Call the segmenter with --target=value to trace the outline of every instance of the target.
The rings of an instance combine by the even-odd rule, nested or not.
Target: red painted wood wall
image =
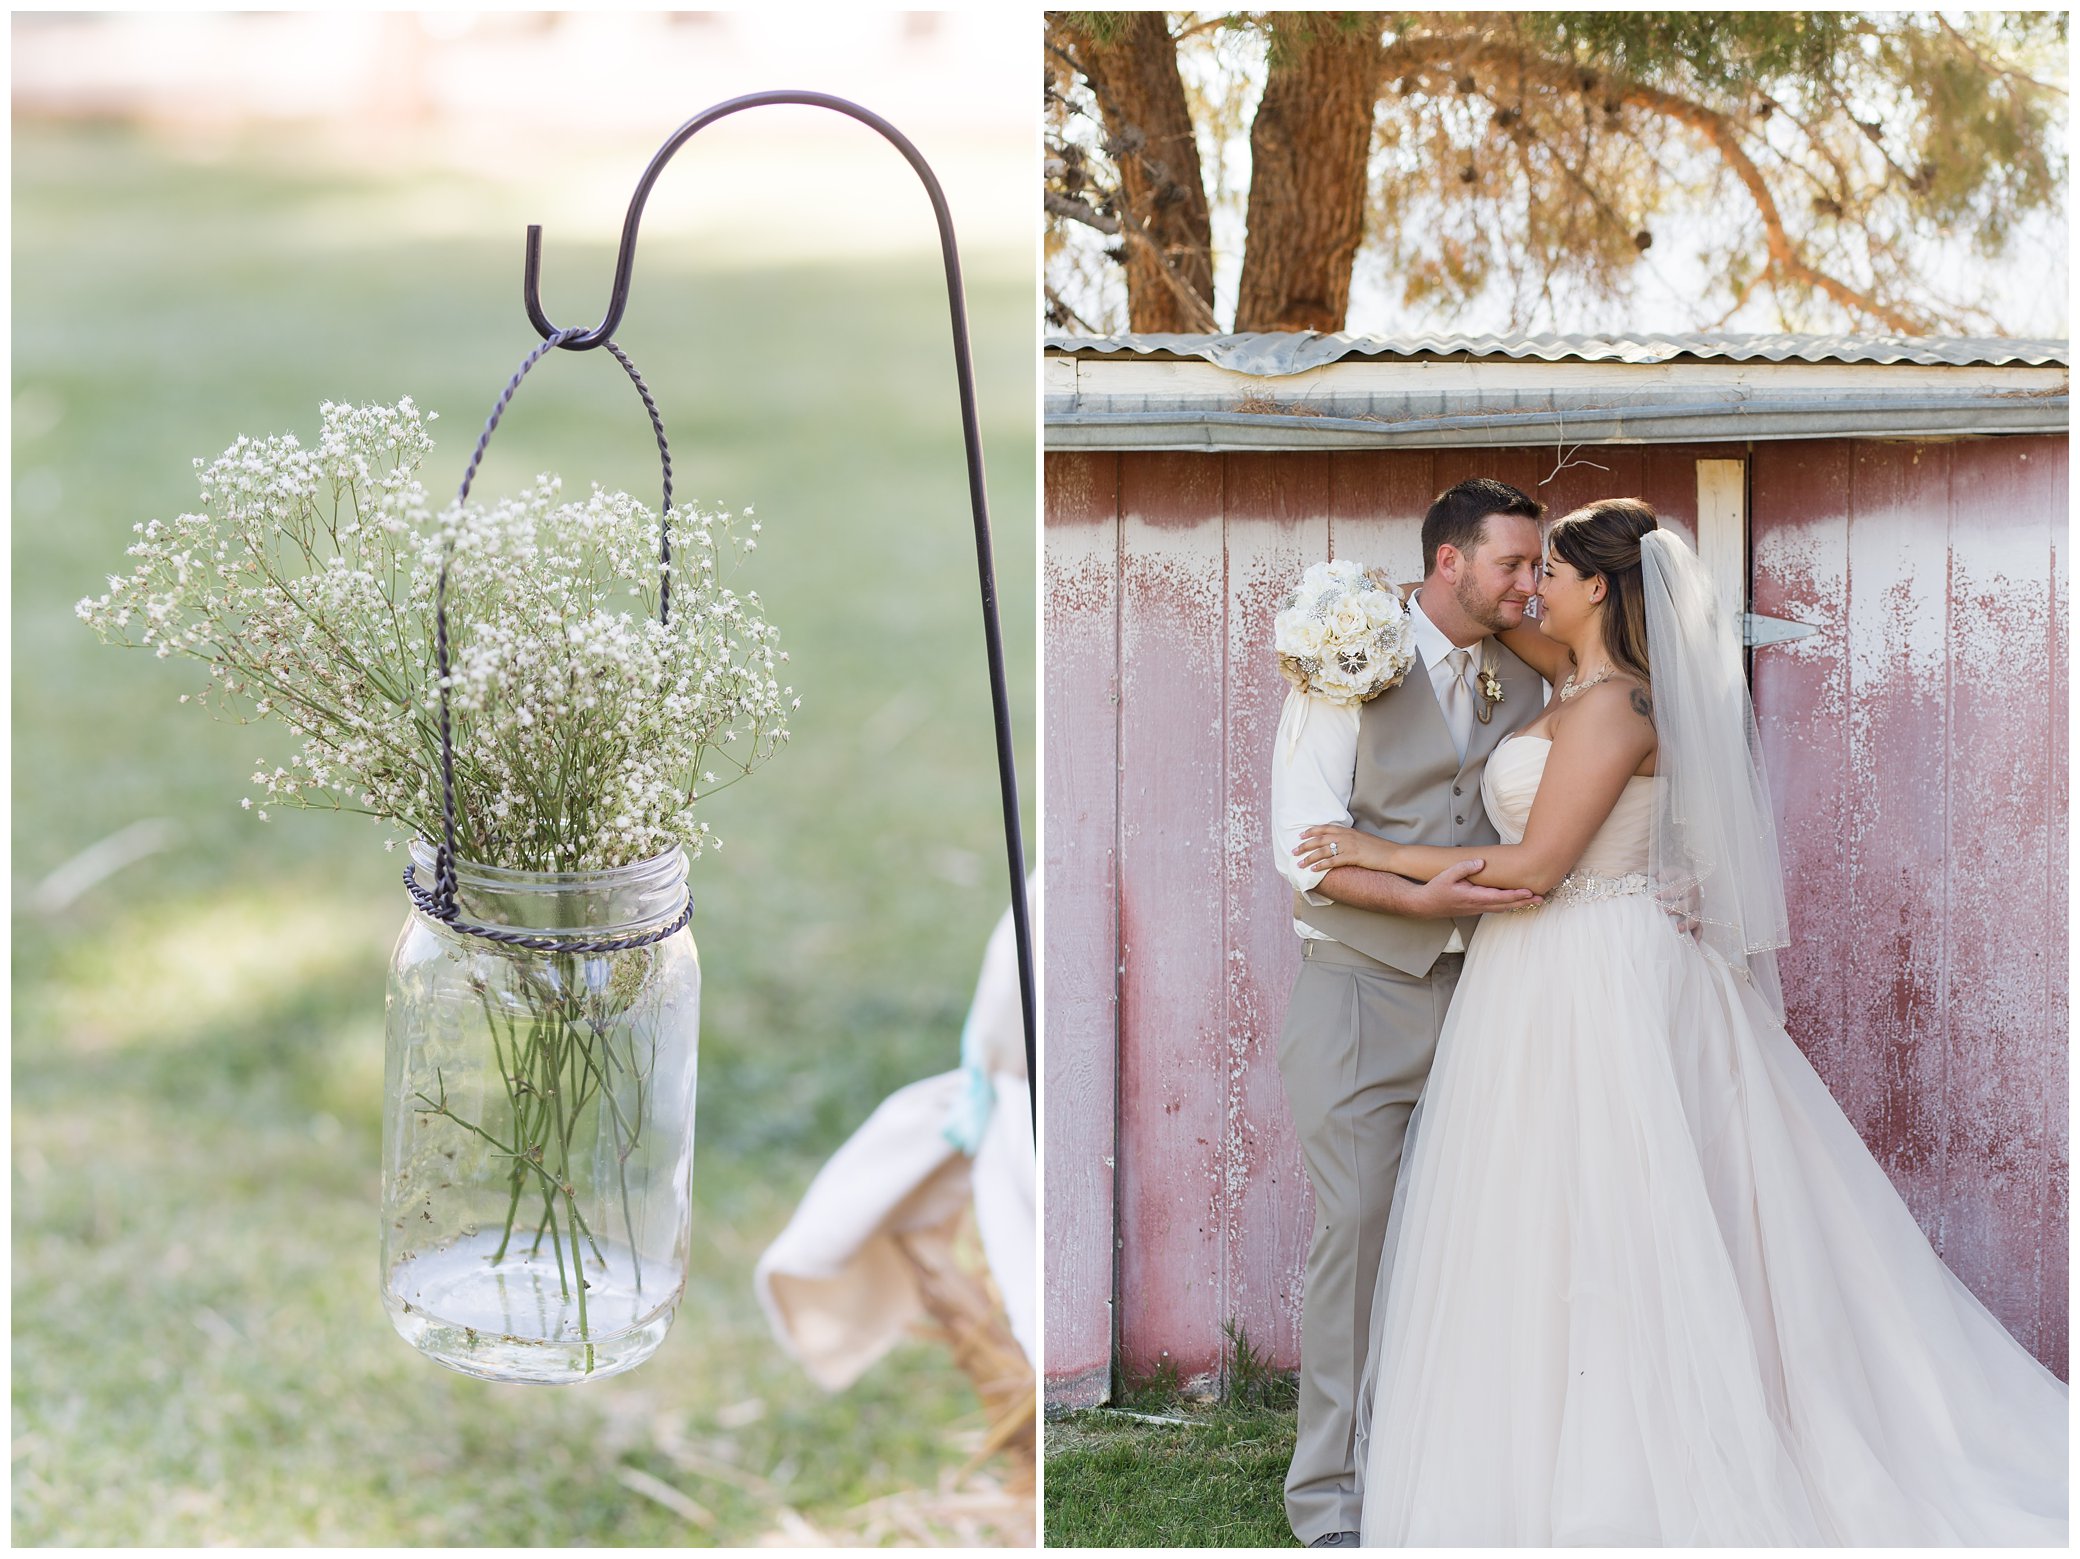
[[[2021,438],[1948,444],[1808,443],[1550,449],[1217,454],[1049,454],[1046,479],[1046,1364],[1051,1402],[1100,1401],[1114,1369],[1138,1378],[1168,1359],[1187,1380],[1216,1370],[1231,1318],[1274,1363],[1295,1363],[1302,1264],[1313,1213],[1273,1055],[1298,952],[1265,840],[1268,753],[1283,692],[1266,648],[1278,598],[1309,560],[1344,555],[1415,577],[1420,516],[1435,493],[1470,474],[1495,475],[1537,493],[1556,514],[1599,495],[1639,494],[1694,538],[1697,459],[1749,458],[1755,610],[1820,625],[1814,637],[1757,652],[1755,691],[1782,819],[1796,946],[1785,964],[1793,1030],[1954,1268],[2037,1355],[2066,1370],[2065,440]]]

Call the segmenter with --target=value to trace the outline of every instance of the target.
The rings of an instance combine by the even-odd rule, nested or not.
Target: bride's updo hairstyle
[[[1547,535],[1551,553],[1569,563],[1584,577],[1602,576],[1607,588],[1602,619],[1605,644],[1616,666],[1644,680],[1650,679],[1640,545],[1642,536],[1659,528],[1654,510],[1639,498],[1603,499],[1573,511],[1556,521]]]

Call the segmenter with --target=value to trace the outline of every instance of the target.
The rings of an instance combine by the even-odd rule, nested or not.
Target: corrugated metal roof
[[[1843,437],[1922,438],[2065,432],[2069,417],[2067,342],[1794,335],[1374,337],[1295,333],[1224,336],[1151,335],[1108,338],[1050,337],[1043,408],[1049,449],[1298,449],[1444,446],[1497,447],[1546,442],[1695,442]]]
[[[2068,400],[2001,396],[1850,400],[1837,396],[1751,400],[1734,394],[1697,401],[1630,408],[1580,407],[1526,410],[1469,399],[1450,403],[1444,414],[1404,418],[1266,414],[1215,410],[1050,412],[1045,421],[1048,449],[1159,450],[1203,451],[1465,447],[1486,448],[1549,444],[1664,443],[1874,437],[1889,439],[2063,433],[2069,420]]]
[[[1286,376],[1346,359],[1501,359],[1648,364],[1682,361],[1852,363],[1945,366],[2070,365],[2067,340],[1866,335],[1684,333],[1625,336],[1575,335],[1447,335],[1377,336],[1305,332],[1220,335],[1150,334],[1107,337],[1048,336],[1048,351],[1075,356],[1124,353],[1201,358],[1233,371],[1263,377]]]

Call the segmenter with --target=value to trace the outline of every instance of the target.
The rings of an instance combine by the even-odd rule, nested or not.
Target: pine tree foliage
[[[1443,327],[1477,301],[1501,305],[1515,328],[1578,329],[1581,315],[1616,318],[1678,232],[1703,265],[1691,326],[2004,334],[2014,309],[1987,285],[1988,269],[2063,217],[2066,13],[1716,12],[1217,13],[1053,12],[1047,22],[1048,315],[1056,328],[1213,329],[1214,229],[1238,232],[1242,279],[1233,329],[1343,328],[1353,271],[1386,285],[1406,309]],[[1254,176],[1245,190],[1226,150],[1247,139]],[[1352,129],[1351,93],[1371,100],[1370,128]],[[1196,144],[1183,146],[1177,103],[1188,105]]]

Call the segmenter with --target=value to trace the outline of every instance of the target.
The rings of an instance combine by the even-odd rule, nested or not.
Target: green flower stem
[[[612,1107],[608,1117],[614,1135],[617,1158],[617,1173],[636,1291],[642,1293],[643,1284],[638,1241],[633,1222],[628,1186],[626,1163],[635,1146],[633,1130],[625,1144],[622,1133],[626,1122],[610,1084],[602,1073],[599,1087],[604,1097]],[[595,1034],[601,1041],[603,1067],[612,1064],[612,1039],[596,1026]],[[640,1077],[631,1063],[630,1072],[636,1083],[638,1102],[637,1112],[640,1120],[642,1088]]]
[[[576,1178],[583,1123],[589,1109],[616,1152],[617,1186],[637,1291],[643,1288],[627,1162],[640,1142],[648,1100],[648,1081],[632,1035],[625,1058],[617,1052],[605,1013],[611,998],[586,988],[576,957],[565,954],[548,965],[546,980],[530,984],[532,1012],[502,1011],[485,984],[477,992],[510,1112],[510,1142],[480,1123],[464,1120],[450,1107],[439,1068],[437,1097],[418,1093],[426,1113],[446,1117],[512,1162],[508,1208],[493,1264],[506,1260],[518,1222],[518,1206],[532,1184],[543,1199],[528,1255],[539,1256],[547,1240],[565,1301],[575,1297],[579,1335],[591,1349],[588,1283],[582,1259],[589,1247],[598,1273],[608,1270],[608,1258],[580,1204]],[[633,1088],[633,1119],[619,1095],[622,1088]]]
[[[565,1115],[560,1088],[552,1088],[551,1092],[562,1153],[563,1182],[562,1188],[571,1220],[571,1251],[572,1273],[575,1277],[580,1337],[590,1339],[586,1300],[587,1284],[583,1275],[581,1254],[578,1242],[579,1215],[576,1208],[574,1184],[571,1180],[570,1143],[570,1125]],[[554,1054],[554,1068],[550,1076],[560,1082],[564,1057],[560,1052]],[[552,1242],[558,1237],[552,1194],[549,1218]],[[557,1030],[563,1033],[569,1032],[558,1016]],[[558,1245],[559,1272],[561,1273],[561,1249]],[[566,1285],[566,1298],[570,1288]]]
[[[512,1047],[512,1058],[509,1065],[507,1048],[501,1047],[497,1019],[489,1000],[488,987],[480,987],[479,995],[492,1041],[502,1083],[506,1089],[512,1114],[516,1124],[516,1137],[524,1135],[518,1128],[521,1117],[520,1079],[518,1073],[518,1062],[516,1025],[509,1024],[507,1038]],[[510,1241],[518,1204],[525,1182],[524,1171],[516,1164],[511,1176],[511,1195],[499,1246],[492,1258],[493,1265],[503,1260]]]

